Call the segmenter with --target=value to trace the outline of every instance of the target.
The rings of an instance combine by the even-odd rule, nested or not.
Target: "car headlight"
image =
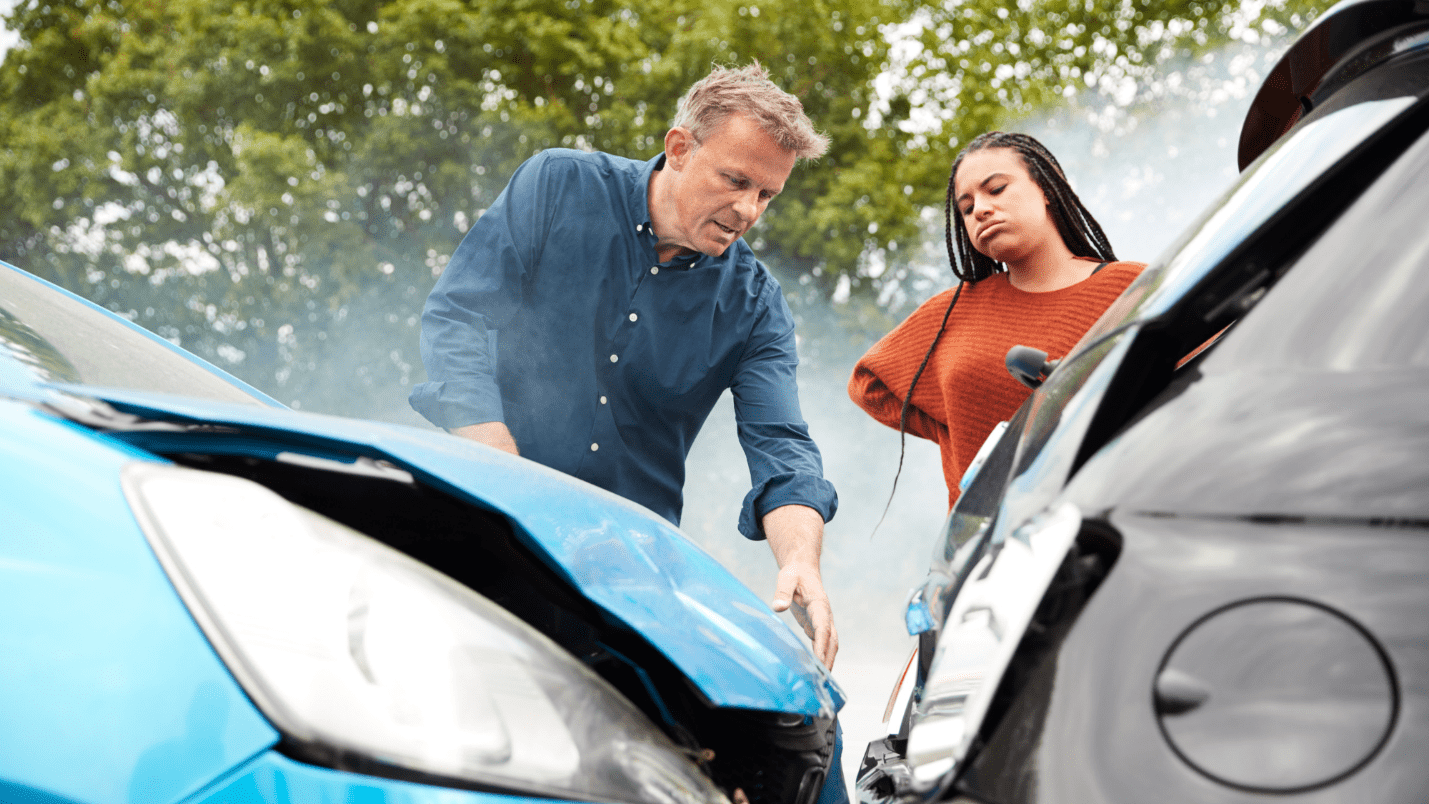
[[[963,761],[986,716],[992,698],[1024,633],[1077,535],[1082,521],[1079,511],[1069,503],[1030,519],[1001,542],[986,550],[954,600],[938,640],[920,701],[915,708],[907,744],[907,760],[914,789],[921,793],[943,788]]]
[[[135,463],[122,474],[126,495],[151,545],[200,626],[251,698],[287,739],[320,755],[356,755],[372,764],[483,786],[548,796],[652,804],[727,804],[727,799],[695,765],[618,692],[551,641],[482,596],[426,566],[340,524],[288,502],[262,486],[239,478],[160,464]]]

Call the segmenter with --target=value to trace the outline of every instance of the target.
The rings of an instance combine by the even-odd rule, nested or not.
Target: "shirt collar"
[[[630,202],[633,210],[637,211],[637,221],[636,226],[639,234],[645,237],[653,239],[653,232],[649,209],[649,187],[654,171],[664,168],[665,156],[663,151],[643,164],[631,189]]]
[[[662,151],[646,162],[640,171],[631,195],[631,201],[635,209],[640,210],[642,214],[636,226],[636,236],[649,241],[653,247],[656,240],[649,214],[649,184],[654,171],[664,169],[667,155]],[[700,259],[706,255],[695,252],[678,256],[658,264],[663,267],[682,268],[693,268]]]

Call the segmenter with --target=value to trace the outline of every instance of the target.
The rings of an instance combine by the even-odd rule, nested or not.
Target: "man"
[[[777,283],[741,238],[783,188],[798,158],[816,158],[827,149],[827,138],[815,131],[797,99],[777,88],[757,63],[739,70],[717,68],[686,92],[660,155],[644,163],[606,154],[552,148],[521,165],[502,194],[469,230],[426,303],[421,349],[430,380],[414,388],[410,404],[432,422],[456,434],[538,461],[643,504],[673,523],[680,523],[685,458],[705,418],[725,389],[733,391],[739,435],[754,485],[744,501],[738,528],[749,539],[767,538],[780,569],[772,607],[779,612],[794,604],[819,658],[831,668],[839,642],[819,569],[823,527],[838,505],[798,407],[793,319]]]

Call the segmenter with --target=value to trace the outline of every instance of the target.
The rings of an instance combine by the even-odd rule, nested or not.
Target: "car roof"
[[[1429,4],[1412,0],[1345,0],[1325,12],[1287,51],[1262,83],[1242,126],[1238,155],[1239,168],[1243,170],[1303,117],[1353,78],[1406,48],[1420,46],[1429,30]]]

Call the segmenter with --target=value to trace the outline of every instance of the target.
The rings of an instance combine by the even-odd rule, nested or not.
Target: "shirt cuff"
[[[503,405],[498,389],[472,386],[460,386],[452,383],[434,381],[417,384],[408,397],[411,407],[438,427],[449,429],[486,422],[505,422]]]
[[[738,529],[747,539],[762,540],[766,538],[762,528],[762,517],[771,511],[784,505],[795,504],[803,505],[817,511],[826,523],[831,520],[836,512],[838,503],[836,490],[828,480],[818,476],[795,473],[787,473],[772,476],[754,487],[745,497],[739,518]]]

